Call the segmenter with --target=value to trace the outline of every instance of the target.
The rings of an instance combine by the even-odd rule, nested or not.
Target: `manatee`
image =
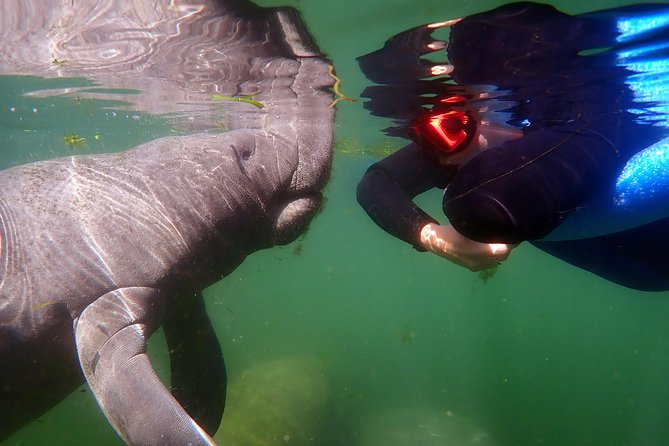
[[[292,241],[303,232],[320,207],[331,167],[334,118],[331,67],[318,51],[295,10],[288,8],[260,8],[245,0],[195,0],[175,2],[29,0],[0,2],[0,73],[47,76],[83,76],[109,88],[135,88],[140,92],[132,106],[150,113],[180,112],[191,124],[189,133],[156,139],[123,152],[65,157],[20,165],[0,171],[0,409],[0,441],[52,407],[86,381],[106,417],[126,443],[136,445],[210,445],[224,408],[226,376],[221,348],[207,316],[201,290],[232,272],[252,252]],[[171,360],[171,392],[160,382],[146,354],[146,341],[161,325],[165,332]],[[215,94],[228,98],[223,107],[225,131],[209,132],[216,119],[205,102]]]

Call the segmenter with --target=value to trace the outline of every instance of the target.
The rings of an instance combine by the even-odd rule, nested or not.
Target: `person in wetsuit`
[[[417,27],[391,38],[382,49],[359,58],[362,70],[377,85],[368,88],[363,95],[371,99],[365,106],[374,114],[393,118],[395,124],[386,132],[411,139],[413,143],[369,167],[358,187],[358,202],[382,229],[423,251],[432,251],[473,270],[489,267],[504,259],[515,244],[527,241],[558,257],[622,285],[645,290],[669,290],[669,266],[665,257],[669,244],[669,200],[669,156],[669,88],[664,89],[669,62],[669,5],[639,5],[573,16],[558,11],[551,6],[532,3],[514,3],[462,19]],[[451,225],[441,225],[412,202],[416,195],[435,187],[444,189],[443,210]],[[434,63],[420,56],[446,48],[448,63]],[[434,29],[450,26],[448,44],[431,38]]]

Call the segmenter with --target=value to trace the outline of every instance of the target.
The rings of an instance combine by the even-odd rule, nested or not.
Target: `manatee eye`
[[[462,150],[470,143],[474,136],[476,128],[475,122],[468,113],[454,110],[444,112],[430,112],[417,119],[411,127],[411,135],[416,143],[430,150],[435,150],[443,154],[449,155]]]

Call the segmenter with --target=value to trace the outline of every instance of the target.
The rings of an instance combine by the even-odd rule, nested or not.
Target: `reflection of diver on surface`
[[[381,228],[421,250],[430,250],[472,269],[484,268],[506,258],[511,245],[528,240],[545,251],[617,283],[634,288],[649,290],[669,289],[669,270],[665,256],[669,245],[669,206],[663,206],[669,195],[669,120],[667,116],[669,49],[669,5],[639,5],[574,16],[566,15],[545,4],[515,3],[459,20],[417,27],[394,37],[380,50],[359,58],[364,73],[378,85],[366,89],[367,107],[374,114],[395,119],[388,134],[409,137],[415,142],[369,168],[358,188],[358,201]],[[442,226],[412,203],[412,198],[433,187],[445,188],[443,209],[452,226]],[[420,57],[446,47],[448,63],[434,63]],[[433,30],[450,25],[449,44],[433,39]]]

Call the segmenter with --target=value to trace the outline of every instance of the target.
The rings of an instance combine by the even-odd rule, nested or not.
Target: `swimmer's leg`
[[[540,249],[566,262],[591,272],[617,284],[634,289],[646,291],[662,291],[669,290],[669,217],[637,228],[613,234],[581,240],[561,241],[535,241],[531,243]]]

